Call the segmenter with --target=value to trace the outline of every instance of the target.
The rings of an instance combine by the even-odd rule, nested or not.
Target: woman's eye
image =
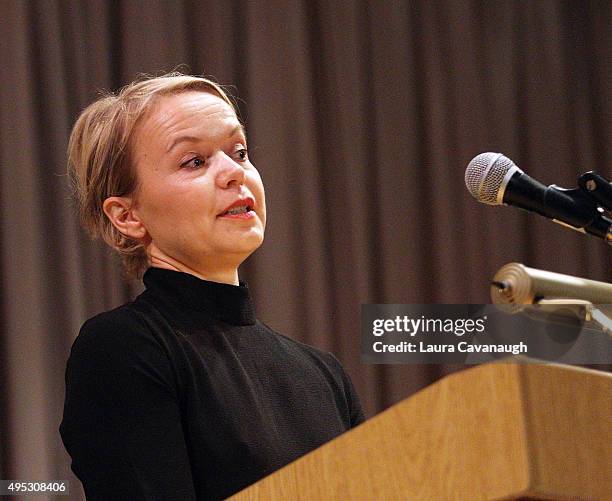
[[[235,156],[237,157],[239,161],[243,162],[247,160],[248,158],[248,152],[246,148],[240,148],[235,152]]]
[[[201,167],[205,165],[205,161],[203,158],[199,157],[195,157],[181,164],[181,167],[184,168],[196,169]]]

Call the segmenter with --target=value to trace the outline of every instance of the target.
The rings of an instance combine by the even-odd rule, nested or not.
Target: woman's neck
[[[154,255],[149,255],[149,261],[151,266],[190,274],[204,280],[233,285],[239,285],[238,274],[237,267],[228,267],[225,269],[218,268],[213,270],[208,269],[204,270],[200,269],[196,269],[182,263],[166,256],[162,257]]]

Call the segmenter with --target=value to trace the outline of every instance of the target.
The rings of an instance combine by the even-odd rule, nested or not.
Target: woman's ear
[[[103,204],[103,210],[106,215],[114,226],[125,236],[133,240],[140,241],[149,235],[143,223],[138,216],[133,206],[133,200],[128,197],[118,197],[114,196],[106,199]]]

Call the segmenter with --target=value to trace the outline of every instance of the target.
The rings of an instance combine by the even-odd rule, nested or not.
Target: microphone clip
[[[578,184],[581,190],[585,193],[596,203],[608,211],[612,211],[612,184],[604,177],[592,171],[590,171],[581,175],[578,180]]]

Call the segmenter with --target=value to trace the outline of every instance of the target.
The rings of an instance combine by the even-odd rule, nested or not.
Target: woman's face
[[[188,91],[183,93],[160,97],[137,130],[132,152],[138,180],[134,210],[146,230],[145,241],[149,255],[170,259],[196,270],[202,270],[237,266],[263,242],[266,217],[264,189],[259,173],[249,160],[244,130],[231,107],[217,95],[201,91]]]

